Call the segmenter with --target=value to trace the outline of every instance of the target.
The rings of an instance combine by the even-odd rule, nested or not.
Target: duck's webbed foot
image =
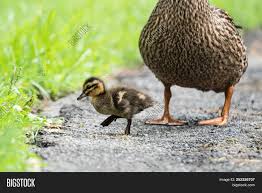
[[[225,93],[225,101],[222,113],[223,114],[219,117],[214,119],[208,120],[206,120],[198,122],[199,125],[208,125],[221,126],[226,125],[228,121],[230,108],[231,104],[231,100],[233,95],[234,88],[235,87],[232,86],[228,87]]]
[[[228,117],[224,117],[222,116],[220,117],[208,120],[206,120],[198,122],[198,124],[203,126],[206,125],[222,126],[227,124],[228,120]]]
[[[175,126],[181,126],[187,124],[187,122],[175,119],[170,116],[169,110],[169,106],[170,100],[172,96],[171,89],[170,90],[170,85],[165,85],[164,98],[165,103],[164,114],[160,119],[146,121],[145,123],[151,125],[158,125]]]
[[[151,125],[159,125],[174,126],[181,126],[186,124],[188,122],[179,120],[175,119],[171,118],[173,117],[167,116],[164,115],[162,118],[153,120],[146,121],[146,124]]]
[[[101,123],[102,126],[104,127],[109,126],[112,122],[117,120],[117,119],[121,117],[118,116],[112,115],[110,116]]]

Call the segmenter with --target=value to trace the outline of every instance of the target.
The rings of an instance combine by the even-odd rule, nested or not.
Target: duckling
[[[153,106],[153,100],[147,95],[141,92],[131,88],[123,87],[117,87],[107,90],[104,83],[101,79],[95,77],[91,77],[86,80],[83,85],[83,90],[81,95],[76,100],[80,100],[86,97],[91,97],[91,103],[96,110],[98,112],[105,115],[110,115],[106,120],[101,123],[103,127],[107,126],[119,118],[123,118],[127,119],[127,125],[125,130],[125,134],[128,135],[130,134],[130,128],[132,123],[132,119],[133,115],[137,114],[145,109]]]
[[[140,51],[144,62],[155,75],[163,84],[165,88],[164,94],[165,104],[164,113],[161,119],[147,121],[148,124],[172,125],[177,126],[184,125],[186,122],[173,118],[170,114],[169,109],[169,105],[172,94],[170,88],[174,85],[183,87],[194,88],[203,91],[225,92],[225,101],[222,113],[218,118],[199,122],[199,125],[225,125],[228,121],[232,95],[233,95],[235,85],[240,81],[248,66],[246,49],[242,39],[237,29],[239,26],[235,25],[233,20],[224,10],[214,7],[209,4],[208,0],[159,0],[148,21],[142,31],[139,42]]]

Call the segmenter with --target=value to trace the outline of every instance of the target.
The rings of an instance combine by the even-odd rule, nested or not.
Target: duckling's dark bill
[[[82,93],[77,99],[78,100],[80,100],[88,96],[85,95],[85,93]]]

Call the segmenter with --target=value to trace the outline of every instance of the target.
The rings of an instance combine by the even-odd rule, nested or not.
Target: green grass
[[[39,103],[38,96],[56,99],[80,88],[84,79],[90,75],[106,76],[120,67],[128,66],[130,67],[141,62],[138,50],[138,38],[142,27],[146,21],[157,0],[140,0],[127,1],[113,0],[76,0],[72,1],[66,0],[44,0],[40,1],[32,0],[0,0],[0,31],[1,35],[0,44],[0,58],[0,171],[22,171],[31,170],[28,160],[36,159],[35,155],[30,152],[28,146],[24,143],[28,140],[25,134],[33,136],[46,121],[31,115],[31,109]],[[234,17],[237,23],[249,29],[261,26],[262,22],[262,0],[213,0],[211,1],[229,11]],[[91,28],[79,41],[75,47],[68,42],[81,26],[87,25]]]

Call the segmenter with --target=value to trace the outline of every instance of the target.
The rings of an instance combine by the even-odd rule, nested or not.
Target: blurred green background
[[[117,69],[131,67],[141,64],[141,60],[138,49],[138,40],[140,32],[151,12],[157,0],[134,0],[130,1],[120,0],[76,0],[72,1],[68,0],[0,0],[0,32],[1,36],[0,43],[0,128],[0,171],[32,171],[32,164],[37,163],[38,157],[30,152],[27,142],[33,142],[39,128],[48,121],[32,114],[32,110],[41,104],[40,99],[56,99],[80,88],[85,78],[90,75],[104,76],[113,72]],[[254,29],[262,26],[262,0],[212,0],[211,3],[227,10],[234,18],[237,24],[244,26],[245,31]],[[83,25],[89,25],[88,33],[82,35],[75,46],[70,44],[69,41]]]

